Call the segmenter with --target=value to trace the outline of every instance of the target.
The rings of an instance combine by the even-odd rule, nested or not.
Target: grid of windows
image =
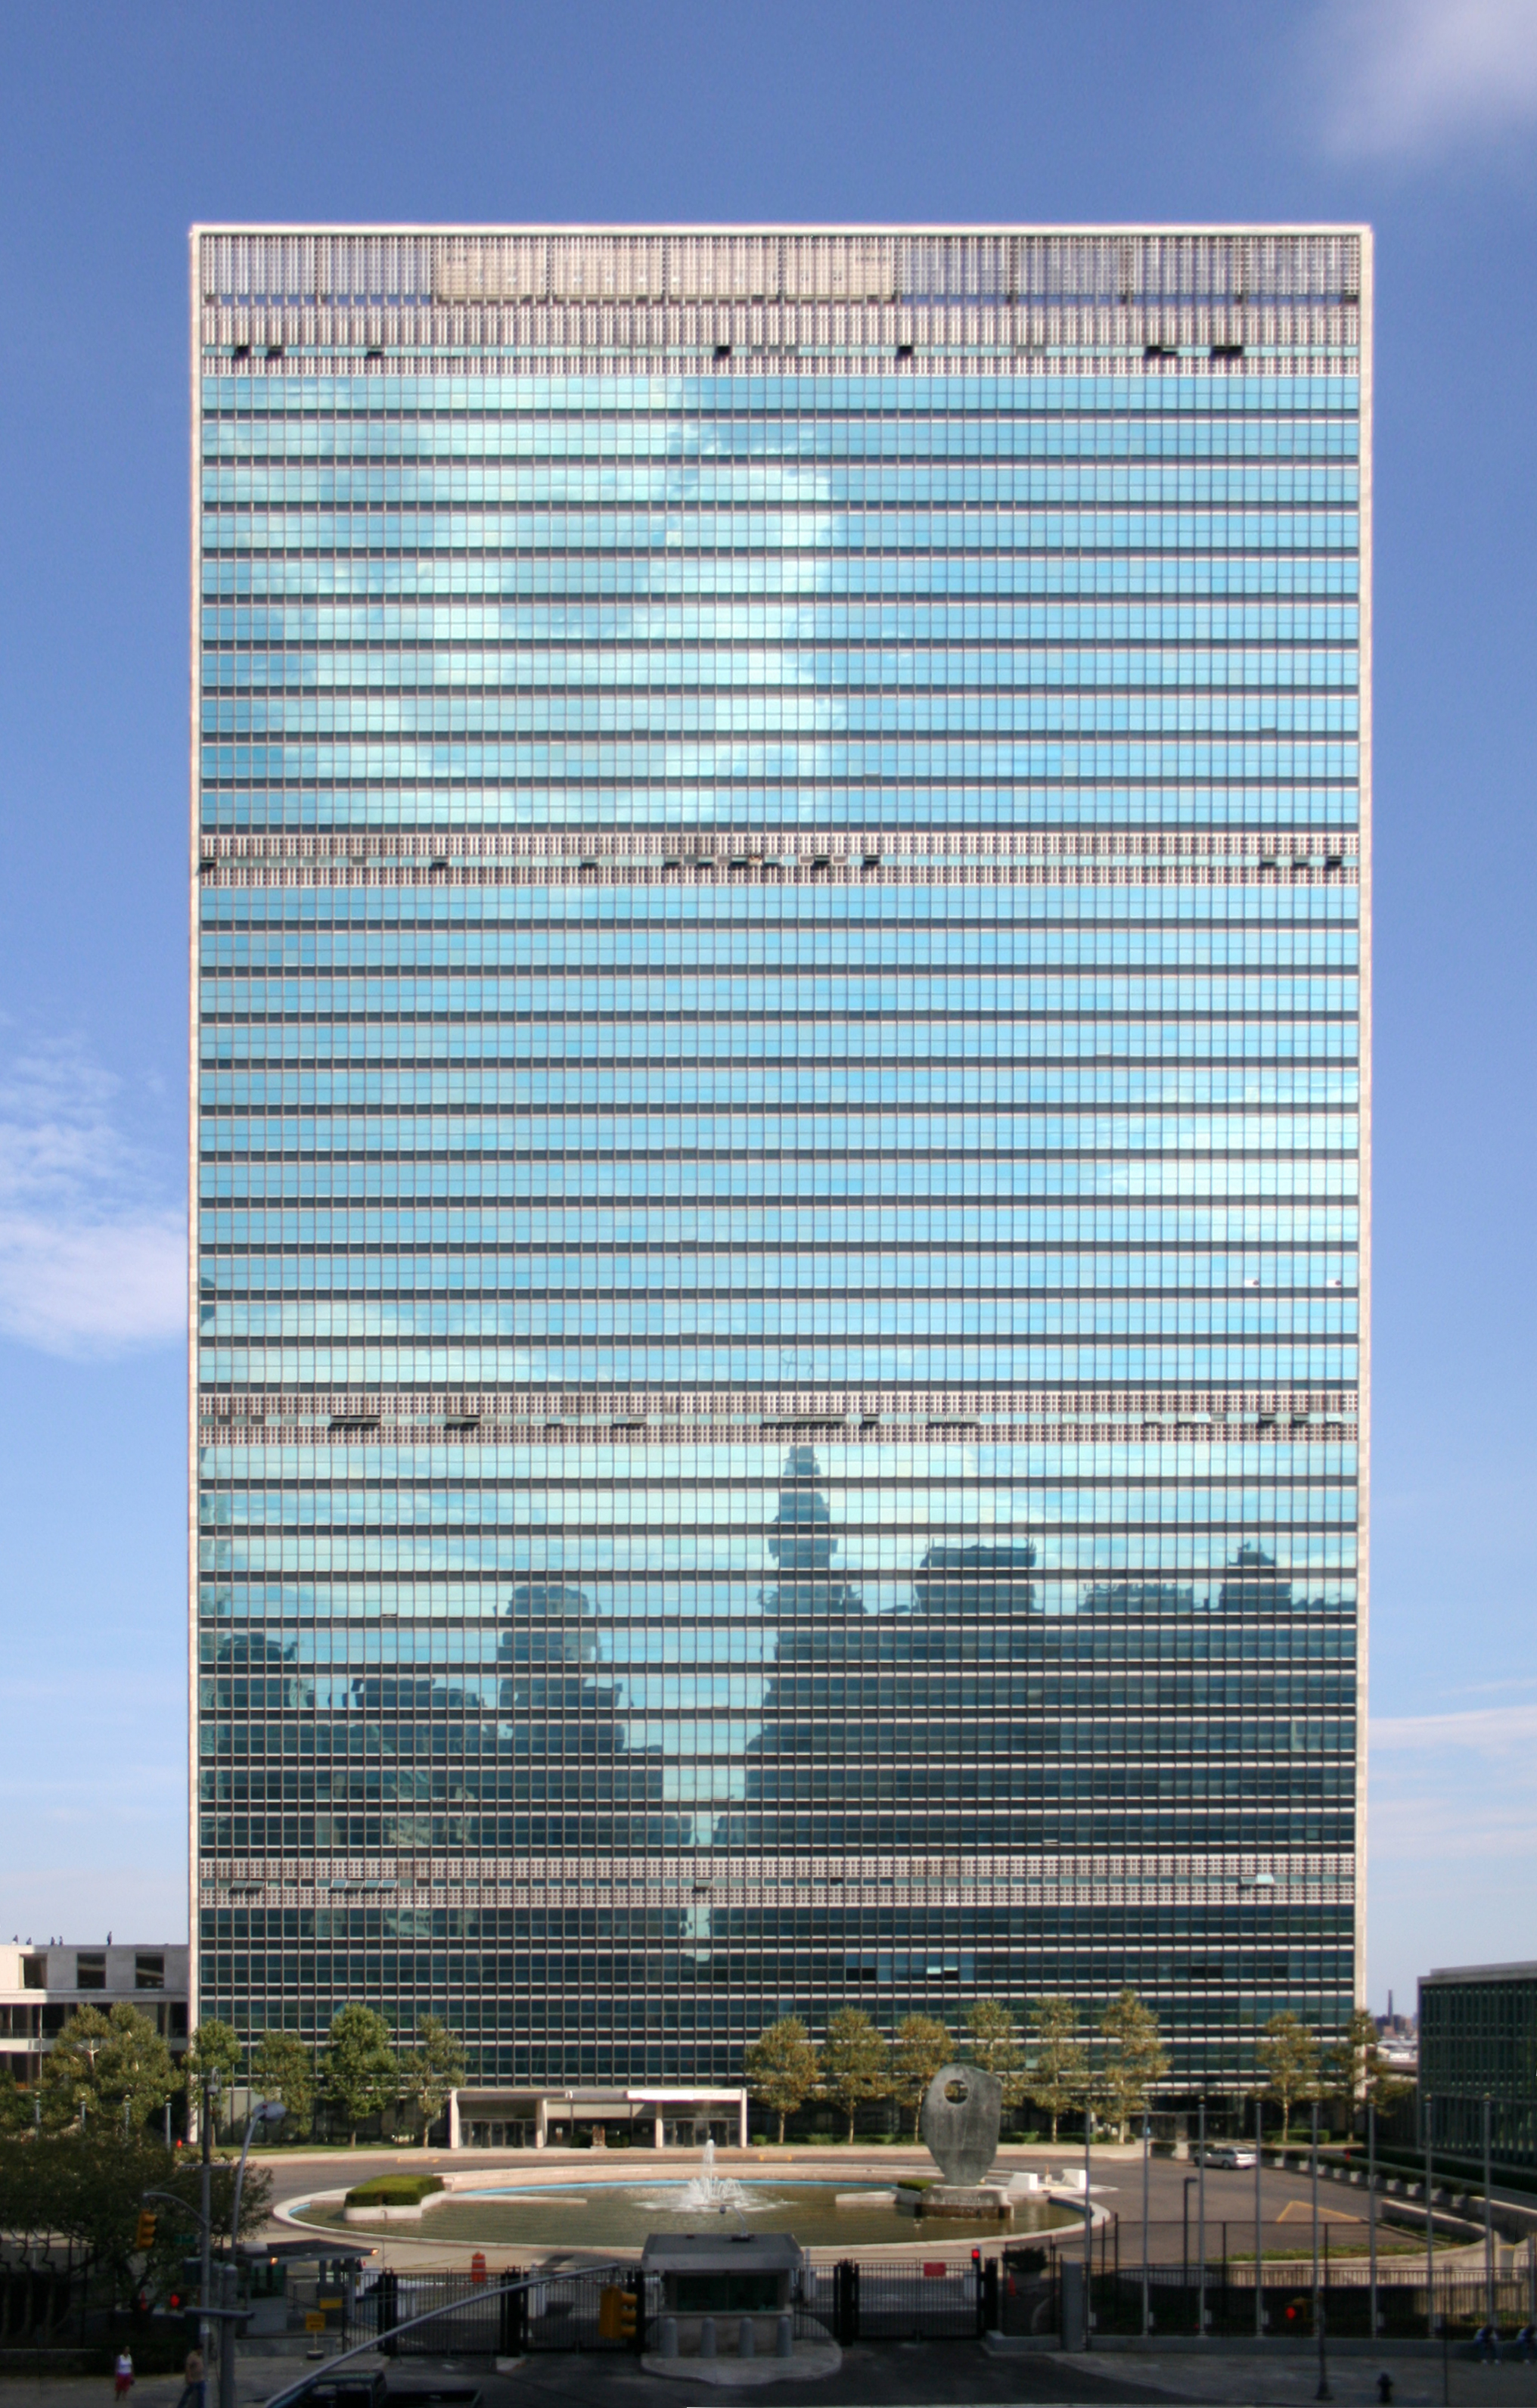
[[[465,367],[464,256],[446,252],[420,352],[346,362],[333,334],[253,346],[234,301],[199,308],[196,832],[197,1876],[200,2011],[317,2034],[350,1996],[449,2015],[479,2080],[738,2079],[742,2041],[783,2012],[957,2013],[972,1997],[1143,1992],[1187,2082],[1237,2078],[1277,2006],[1331,2028],[1354,1998],[1362,1294],[1362,435],[1358,257],[1321,373],[1315,343],[1107,354],[1093,369],[898,359],[838,376],[725,355],[696,374],[639,374],[596,303],[568,373]],[[203,283],[234,273],[229,237],[202,237]]]
[[[1537,1965],[1528,1963],[1438,1971],[1419,1985],[1419,2086],[1423,2126],[1434,2147],[1477,2158],[1484,2149],[1487,2101],[1489,2143],[1495,2157],[1511,2164],[1537,2165]]]

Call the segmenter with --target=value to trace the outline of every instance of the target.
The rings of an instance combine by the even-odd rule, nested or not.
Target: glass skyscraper
[[[481,2082],[729,2081],[767,2022],[860,2003],[878,2020],[1069,1993],[1090,2014],[1128,1983],[1158,2012],[1181,2086],[1235,2082],[1278,2006],[1329,2031],[1357,1995],[1358,1663],[1364,1653],[1365,953],[1369,815],[1370,237],[1360,230],[226,230],[193,236],[194,1114],[194,2012],[321,2037],[347,2000],[379,2004],[406,2041],[425,2010],[447,2015]]]

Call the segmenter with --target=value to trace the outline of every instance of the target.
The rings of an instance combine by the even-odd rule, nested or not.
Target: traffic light
[[[604,2286],[599,2295],[598,2330],[600,2338],[633,2344],[637,2330],[637,2300],[634,2292],[625,2286]]]
[[[156,2213],[141,2209],[137,2218],[135,2244],[135,2248],[139,2251],[148,2251],[153,2247],[157,2226]]]

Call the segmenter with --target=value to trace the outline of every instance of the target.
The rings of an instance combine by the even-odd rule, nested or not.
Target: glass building
[[[1487,2121],[1490,2155],[1504,2165],[1537,2166],[1537,1962],[1522,1961],[1496,1965],[1439,1969],[1419,1980],[1418,2116],[1421,2139],[1438,2152],[1477,2161],[1484,2152]]]
[[[347,2000],[379,2004],[405,2041],[429,2008],[461,2029],[477,2081],[729,2081],[765,2023],[861,2002],[879,2021],[1067,1992],[1091,2015],[1126,1983],[1156,2007],[1182,2086],[1237,2080],[1279,2006],[1329,2031],[1355,2000],[1363,1551],[1371,251],[1363,231],[228,230],[193,236],[194,1117],[194,1902],[196,2011],[320,2037]]]

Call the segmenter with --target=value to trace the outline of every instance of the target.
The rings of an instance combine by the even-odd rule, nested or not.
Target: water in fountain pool
[[[695,2231],[728,2218],[772,2218],[776,2229],[789,2230],[802,2245],[815,2247],[948,2243],[1018,2234],[1076,2221],[1073,2212],[1039,2198],[1016,2200],[1013,2225],[1001,2228],[996,2219],[952,2219],[925,2223],[892,2204],[891,2185],[860,2186],[852,2182],[741,2181],[714,2172],[714,2145],[707,2143],[698,2172],[686,2181],[615,2182],[588,2178],[568,2185],[531,2184],[498,2170],[480,2189],[457,2192],[435,2205],[421,2228],[421,2238],[434,2242],[515,2246],[539,2243],[561,2248],[639,2247],[652,2231]],[[296,2205],[294,2213],[305,2224],[328,2225],[341,2222],[340,2200]]]

